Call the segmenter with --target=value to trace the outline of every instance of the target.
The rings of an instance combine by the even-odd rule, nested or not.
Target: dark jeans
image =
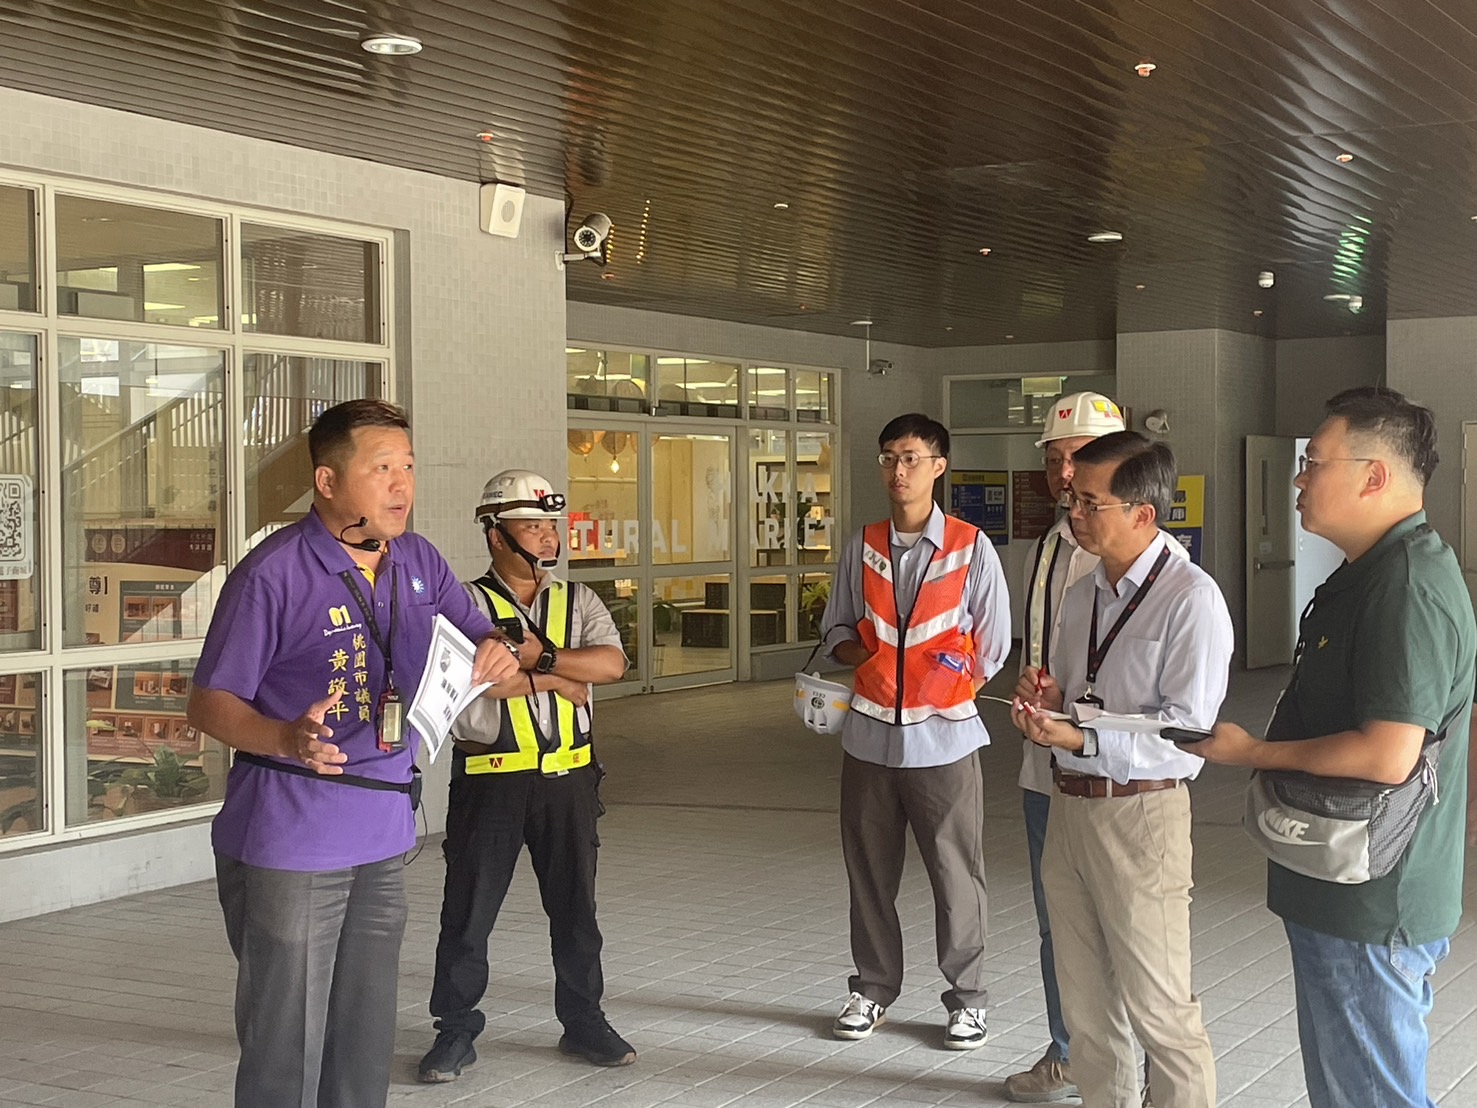
[[[479,1035],[487,1021],[477,1007],[488,985],[488,941],[513,876],[521,850],[527,845],[548,919],[555,976],[555,1014],[567,1028],[602,1017],[603,978],[600,957],[603,941],[596,920],[597,770],[587,765],[562,776],[547,777],[537,771],[452,777],[444,853],[447,869],[430,1009],[438,1029]]]
[[[401,856],[336,872],[295,872],[257,867],[217,855],[218,889],[229,941],[239,965],[235,1007],[236,1028],[241,1050],[235,1089],[236,1108],[381,1108],[386,1102],[394,1047],[400,948],[407,916]]]
[[[1022,793],[1032,890],[1040,940],[1039,957],[1052,1050],[1057,1059],[1065,1063],[1069,1061],[1069,1036],[1062,1013],[1060,992],[1057,982],[1051,930],[1041,878],[1041,860],[1046,834],[1051,801],[1051,796],[1024,789]]]

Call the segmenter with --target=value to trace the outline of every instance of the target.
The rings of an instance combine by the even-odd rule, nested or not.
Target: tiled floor
[[[987,714],[998,741],[985,755],[993,981],[988,1045],[968,1054],[942,1050],[930,897],[914,858],[901,893],[910,977],[888,1025],[864,1043],[840,1043],[827,1034],[848,974],[845,886],[836,833],[837,745],[804,732],[791,714],[788,684],[733,686],[601,705],[600,755],[610,768],[601,865],[601,920],[607,939],[608,1013],[642,1054],[636,1066],[606,1072],[557,1055],[546,928],[528,870],[520,874],[493,939],[493,977],[479,1064],[454,1085],[418,1086],[413,1065],[432,1037],[426,1010],[442,873],[434,846],[408,869],[413,912],[402,961],[400,1029],[391,1104],[418,1106],[720,1106],[1000,1105],[1002,1078],[1035,1060],[1046,1042],[1017,787],[1018,742],[994,705]],[[235,1052],[231,1023],[232,965],[211,884],[200,884],[0,926],[0,1104],[112,1108],[230,1105]],[[1196,785],[1196,975],[1218,1061],[1222,1104],[1258,1108],[1304,1104],[1286,947],[1278,922],[1262,907],[1263,867],[1238,827],[1243,774],[1210,770]],[[1477,935],[1468,921],[1439,975],[1430,1073],[1433,1093],[1444,1107],[1477,1105]],[[1283,674],[1276,672],[1239,676],[1225,715],[1251,725],[1263,720]]]

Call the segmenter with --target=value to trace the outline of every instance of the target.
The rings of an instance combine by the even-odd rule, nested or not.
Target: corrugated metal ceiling
[[[1378,332],[1388,318],[1477,314],[1477,6],[1467,0],[1001,0],[991,3],[956,0],[564,0],[248,3],[197,0],[11,0],[0,11],[7,60],[0,83],[465,179],[514,181],[541,195],[568,195],[574,216],[605,210],[616,222],[609,269],[577,264],[568,272],[571,298],[845,334],[856,317],[875,318],[873,337],[929,346],[1110,337],[1118,331],[1217,326],[1289,337]],[[375,58],[358,48],[364,33],[389,30],[419,36],[426,50],[415,58]],[[1109,227],[1125,235],[1118,245],[1089,245],[1086,234]],[[1363,297],[1361,314],[1322,298],[1331,292]],[[1277,273],[1273,290],[1256,287],[1259,270]],[[1132,70],[1145,57],[1158,65],[1148,80]]]

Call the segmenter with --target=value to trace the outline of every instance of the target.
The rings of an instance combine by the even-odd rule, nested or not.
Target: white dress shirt
[[[1187,560],[1170,557],[1150,591],[1109,648],[1091,689],[1109,713],[1150,715],[1185,728],[1208,730],[1214,725],[1227,689],[1234,634],[1226,603],[1213,578]],[[1065,592],[1059,640],[1052,651],[1067,710],[1087,689],[1087,655],[1094,598],[1098,606],[1098,630],[1100,646],[1171,538],[1161,532],[1113,588],[1102,566]],[[1196,777],[1204,761],[1157,736],[1096,729],[1099,753],[1090,759],[1058,749],[1055,753],[1058,766],[1069,771],[1126,781]]]
[[[1055,676],[1055,661],[1062,632],[1062,609],[1066,590],[1093,572],[1099,564],[1099,558],[1081,547],[1071,529],[1069,516],[1064,515],[1037,541],[1027,562],[1024,593],[1027,606],[1024,622],[1020,669],[1042,665],[1044,647],[1052,656],[1044,660],[1047,673]],[[1053,792],[1050,750],[1023,738],[1023,753],[1019,784],[1023,789],[1049,795]],[[1172,555],[1188,562],[1189,552],[1172,536],[1168,537]],[[1047,597],[1051,619],[1049,635],[1046,631]],[[1058,551],[1053,569],[1053,550]]]

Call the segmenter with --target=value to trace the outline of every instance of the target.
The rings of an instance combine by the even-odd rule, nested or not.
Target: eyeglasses
[[[913,470],[925,459],[936,459],[944,457],[939,455],[921,454],[912,451],[908,451],[901,454],[881,453],[877,456],[878,464],[885,469],[893,469],[899,466],[906,470]]]
[[[1312,469],[1335,462],[1349,462],[1370,463],[1378,460],[1371,458],[1355,457],[1319,459],[1311,458],[1306,455],[1300,455],[1298,459],[1298,474],[1301,475]]]
[[[1142,503],[1141,501],[1131,501],[1101,504],[1086,501],[1073,494],[1069,494],[1067,498],[1069,510],[1081,512],[1085,514],[1097,513],[1114,508],[1130,508]]]

